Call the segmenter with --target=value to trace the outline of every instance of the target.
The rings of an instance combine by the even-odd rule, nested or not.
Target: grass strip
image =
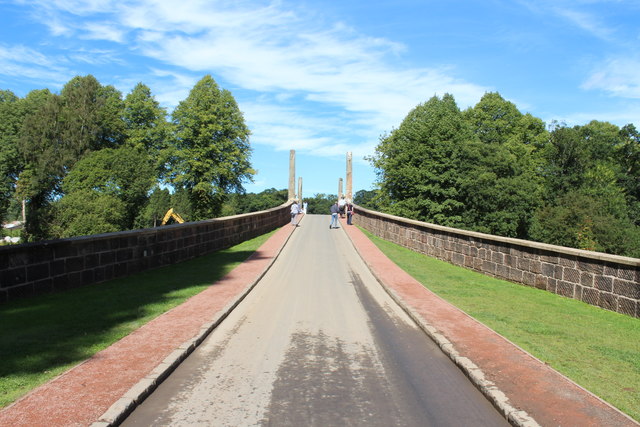
[[[379,238],[366,231],[362,230],[393,262],[433,292],[524,349],[536,357],[636,420],[640,421],[640,319],[630,317],[598,308],[579,301],[559,296],[549,292],[497,279],[434,259]]]
[[[11,302],[0,306],[0,407],[6,406],[28,392],[102,350],[151,320],[204,290],[244,261],[262,245],[276,231],[273,231],[230,248],[178,264],[144,272],[103,283]]]

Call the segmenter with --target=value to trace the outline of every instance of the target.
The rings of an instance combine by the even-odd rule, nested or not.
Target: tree
[[[379,192],[376,190],[363,190],[356,191],[353,202],[357,205],[367,209],[378,210],[380,209],[379,202]]]
[[[388,199],[385,210],[400,216],[428,221],[447,226],[460,226],[465,205],[460,194],[461,181],[467,174],[465,160],[470,142],[475,140],[471,127],[464,119],[452,96],[446,93],[441,100],[434,96],[429,101],[414,108],[403,121],[399,128],[382,137],[373,157],[369,159],[376,169],[380,185],[381,200]]]
[[[278,190],[271,188],[258,193],[234,193],[230,195],[222,210],[222,215],[227,216],[246,213],[261,211],[276,207],[286,202],[288,198],[288,190]]]
[[[469,176],[462,180],[461,191],[465,205],[463,223],[465,227],[474,230],[509,237],[527,238],[529,225],[534,212],[540,204],[539,196],[542,182],[536,172],[539,161],[536,150],[546,136],[544,124],[540,120],[521,113],[514,104],[505,100],[497,93],[488,93],[472,108],[465,111],[464,115],[478,138],[480,144],[470,144],[474,149],[465,161],[470,165]]]
[[[66,195],[52,205],[51,236],[59,238],[63,238],[120,231],[123,230],[121,224],[125,221],[126,207],[124,203],[113,195],[87,190],[80,190]]]
[[[230,92],[226,90],[221,90],[211,76],[207,75],[196,84],[186,99],[180,103],[173,113],[172,117],[175,128],[177,150],[172,172],[174,185],[184,188],[188,191],[194,211],[194,219],[198,220],[218,216],[228,193],[232,191],[243,192],[242,184],[244,180],[251,180],[254,174],[249,161],[250,152],[249,137],[250,132],[244,122],[243,116]]]
[[[11,91],[0,91],[0,224],[4,220],[12,198],[15,192],[15,187],[18,175],[22,169],[22,160],[20,157],[18,149],[18,139],[26,111],[25,110],[24,101],[19,98]]]
[[[91,75],[84,77],[75,77],[64,86],[59,96],[46,91],[32,95],[34,108],[26,116],[19,140],[20,152],[24,162],[24,169],[20,175],[18,185],[20,193],[27,201],[27,222],[24,233],[27,240],[39,240],[50,237],[48,212],[51,202],[62,195],[61,182],[78,160],[90,152],[104,148],[115,148],[123,143],[122,101],[120,93],[111,86],[104,87]]]
[[[116,149],[108,148],[92,152],[76,163],[64,180],[63,189],[65,194],[64,199],[70,195],[80,192],[86,193],[91,192],[98,194],[108,195],[119,200],[124,211],[119,217],[123,222],[114,225],[119,231],[133,228],[135,219],[146,202],[148,193],[155,183],[155,174],[151,161],[144,151],[128,146],[124,146]]]
[[[141,210],[139,215],[136,219],[136,228],[146,228],[159,226],[167,211],[172,207],[170,190],[166,189],[163,189],[156,187],[149,197],[145,207]]]
[[[166,120],[166,112],[155,99],[146,85],[138,83],[126,97],[124,101],[123,119],[125,125],[126,143],[138,149],[146,151],[152,160],[160,179],[165,175],[167,163],[170,156],[169,147],[169,141],[171,137],[171,130],[169,124]]]
[[[321,215],[329,214],[331,206],[338,200],[338,196],[334,194],[317,193],[313,197],[309,198],[305,198],[305,200],[308,204],[308,208],[307,213],[312,214],[323,214]]]
[[[531,229],[531,237],[535,240],[552,244],[589,250],[594,250],[634,257],[640,257],[640,228],[636,227],[628,219],[616,217],[609,212],[606,199],[596,198],[577,190],[573,190],[561,196],[554,204],[547,204],[536,213]]]
[[[26,201],[26,223],[23,230],[23,237],[28,241],[41,240],[50,237],[48,231],[50,220],[50,203],[61,190],[60,185],[66,168],[65,161],[67,157],[64,147],[62,135],[62,120],[61,116],[62,104],[60,97],[47,91],[29,93],[27,99],[31,101],[32,109],[25,118],[19,139],[19,150],[24,167],[19,174],[16,191],[20,198]]]
[[[624,190],[628,205],[631,218],[637,226],[640,226],[640,134],[632,124],[628,124],[620,130],[620,136],[622,140],[622,144],[618,147],[616,155],[618,165],[620,166],[618,181],[620,185]]]

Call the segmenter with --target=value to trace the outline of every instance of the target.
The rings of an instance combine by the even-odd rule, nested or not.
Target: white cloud
[[[594,71],[582,86],[585,89],[596,89],[603,90],[612,95],[624,98],[629,98],[640,99],[640,59],[626,57],[624,58],[613,58],[608,60]]]
[[[566,19],[579,28],[597,37],[605,40],[610,39],[614,32],[612,28],[610,28],[595,15],[587,12],[578,10],[558,7],[559,8],[555,8],[555,12]]]
[[[145,0],[132,2],[63,0],[40,2],[52,22],[82,38],[104,40],[124,44],[129,37],[135,44],[127,46],[167,66],[155,65],[152,73],[163,85],[156,89],[157,99],[172,108],[184,98],[199,76],[209,73],[228,84],[245,92],[241,109],[245,110],[253,132],[252,141],[281,149],[294,147],[323,155],[332,155],[350,144],[353,151],[370,150],[380,134],[398,124],[411,108],[437,94],[452,93],[462,108],[474,104],[489,89],[456,78],[455,69],[443,66],[430,68],[399,68],[394,64],[407,50],[406,46],[387,39],[362,34],[343,23],[326,23],[310,12],[287,9],[279,2],[182,0],[179,7],[171,0]],[[252,92],[256,97],[265,92],[275,106],[257,108],[251,102]],[[69,18],[75,14],[83,18],[78,22]],[[298,106],[301,99],[306,107]],[[308,109],[323,113],[315,114]]]
[[[65,63],[64,58],[50,58],[38,51],[24,46],[13,46],[0,44],[0,74],[8,76],[19,76],[34,80],[52,83],[56,86],[61,82],[68,80],[68,72],[60,63]]]

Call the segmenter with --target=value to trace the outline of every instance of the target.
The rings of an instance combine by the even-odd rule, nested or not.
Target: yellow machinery
[[[184,223],[185,221],[184,220],[178,213],[174,212],[173,208],[170,208],[165,215],[162,221],[161,225],[166,225],[169,220],[173,218],[173,220],[179,223]]]

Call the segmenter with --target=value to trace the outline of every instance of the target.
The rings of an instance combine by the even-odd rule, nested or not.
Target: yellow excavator
[[[174,212],[173,208],[170,208],[165,215],[162,221],[161,225],[166,225],[170,219],[172,219],[178,223],[182,223],[186,222],[184,220],[178,213]]]

